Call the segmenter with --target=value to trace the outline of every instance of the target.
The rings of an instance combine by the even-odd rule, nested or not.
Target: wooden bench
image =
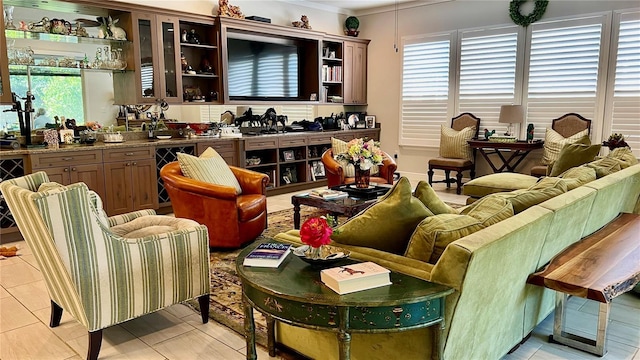
[[[617,296],[632,289],[640,280],[640,215],[624,213],[601,229],[573,244],[554,257],[542,271],[530,275],[527,282],[534,285],[544,286],[557,292],[553,333],[549,340],[602,356],[606,353],[606,334],[611,300]],[[565,332],[566,302],[569,295],[573,295],[600,302],[596,340]]]

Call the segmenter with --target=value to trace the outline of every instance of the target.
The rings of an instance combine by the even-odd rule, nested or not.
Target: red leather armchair
[[[323,154],[321,160],[324,165],[327,179],[328,187],[331,187],[343,184],[351,184],[355,182],[355,177],[345,177],[345,170],[339,162],[334,159],[332,149],[328,149]],[[384,157],[383,164],[379,168],[379,173],[370,177],[370,182],[374,183],[389,184],[393,184],[393,178],[394,174],[397,169],[397,165],[393,159],[386,153],[384,153]]]
[[[267,226],[267,211],[266,188],[269,180],[268,175],[232,166],[230,168],[236,177],[242,189],[242,194],[238,195],[233,187],[223,186],[208,183],[185,177],[182,173],[178,161],[166,165],[161,169],[160,174],[170,198],[174,212],[176,217],[192,219],[207,226],[209,235],[209,248],[238,248],[259,236]]]

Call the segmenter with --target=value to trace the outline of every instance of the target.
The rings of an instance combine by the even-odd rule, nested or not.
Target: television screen
[[[228,88],[229,98],[233,100],[266,100],[270,99],[283,100],[299,100],[299,60],[298,47],[293,44],[264,42],[257,40],[227,38],[228,67]]]

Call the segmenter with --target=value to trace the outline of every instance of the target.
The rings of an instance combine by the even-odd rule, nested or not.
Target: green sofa
[[[571,244],[603,227],[622,212],[640,213],[640,163],[590,182],[529,208],[495,224],[450,243],[434,265],[404,256],[365,247],[336,244],[350,250],[353,258],[376,262],[392,270],[408,274],[454,288],[454,293],[447,297],[445,318],[444,359],[499,359],[528,336],[533,329],[553,311],[555,295],[552,291],[525,283],[528,275],[540,269],[555,255]],[[389,334],[353,334],[351,346],[352,359],[361,360],[386,359],[421,359],[436,358],[433,328]],[[277,341],[307,356],[318,359],[338,359],[338,348],[335,333],[304,329],[278,323],[276,330]],[[300,245],[299,233],[296,229],[276,235],[276,239]]]

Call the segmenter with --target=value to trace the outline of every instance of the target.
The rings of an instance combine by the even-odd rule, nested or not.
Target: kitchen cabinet
[[[170,197],[164,186],[164,183],[160,176],[160,171],[166,164],[177,161],[177,154],[182,153],[194,155],[196,145],[193,143],[181,143],[178,145],[168,145],[158,146],[155,150],[156,167],[155,171],[157,176],[157,183],[158,201],[159,207],[164,207],[162,208],[170,207]]]
[[[179,27],[178,18],[169,16],[150,13],[132,12],[129,19],[132,25],[133,53],[134,71],[114,74],[114,95],[116,104],[145,103],[156,103],[163,99],[168,103],[180,103],[182,99],[182,80],[180,74]]]
[[[20,240],[20,234],[14,219],[3,196],[0,193],[0,243],[5,243]],[[0,159],[0,182],[3,181],[17,178],[25,175],[26,173],[24,157],[23,155],[17,155],[9,156],[3,155]]]
[[[363,42],[344,41],[343,48],[344,80],[343,78],[344,100],[345,104],[367,105],[367,54],[368,40]]]
[[[8,61],[6,43],[5,35],[4,18],[4,14],[0,12],[0,104],[12,104],[12,97],[9,78]],[[3,4],[2,0],[0,0],[0,8],[3,8]]]
[[[103,199],[105,195],[105,186],[104,169],[102,163],[102,151],[98,150],[92,150],[88,151],[68,151],[52,153],[43,153],[30,155],[28,161],[31,172],[42,171],[46,172],[51,182],[56,182],[63,185],[67,185],[79,182],[84,182],[90,189],[94,191]]]
[[[233,166],[240,166],[238,156],[238,146],[239,140],[234,138],[230,138],[224,139],[214,139],[210,141],[200,142],[197,143],[197,156],[201,155],[206,149],[210,147],[220,154],[227,164]]]
[[[142,209],[158,209],[158,197],[155,155],[155,147],[140,147],[138,148],[121,148],[104,150],[104,163],[105,181],[107,185],[105,200],[106,211],[109,216],[120,214]]]

